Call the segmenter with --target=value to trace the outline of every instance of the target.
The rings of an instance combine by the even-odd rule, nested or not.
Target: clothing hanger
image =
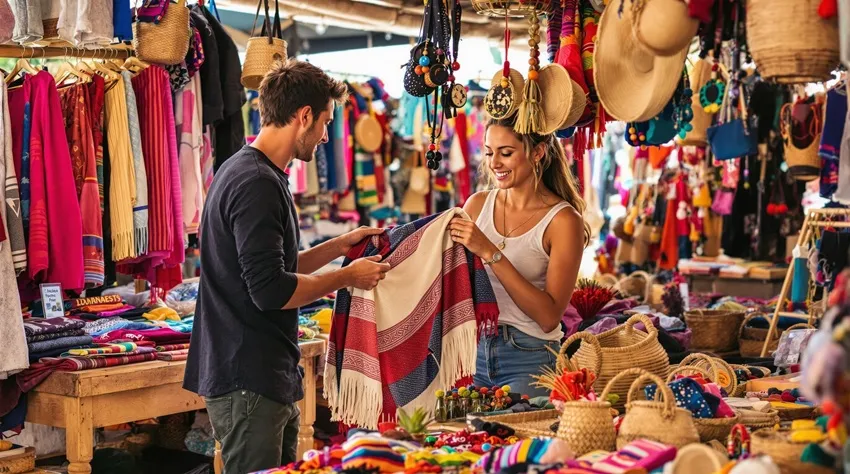
[[[7,85],[13,82],[22,71],[34,75],[38,74],[38,70],[37,70],[31,65],[27,59],[23,58],[24,50],[22,53],[22,57],[18,59],[10,73],[6,76],[5,81]],[[32,48],[33,54],[35,53],[35,47]]]
[[[145,69],[149,66],[149,64],[132,55],[127,58],[127,59],[124,63],[123,67],[131,72],[136,73],[140,72]]]
[[[55,77],[57,86],[67,86],[69,85],[86,83],[91,81],[91,77],[78,69],[71,63],[67,48],[63,47],[63,52],[65,61],[61,63],[54,77]],[[70,79],[73,79],[69,82],[66,82]]]

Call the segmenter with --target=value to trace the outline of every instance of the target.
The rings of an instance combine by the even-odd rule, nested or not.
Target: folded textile
[[[179,321],[165,321],[168,327],[176,331],[183,333],[191,333],[193,329],[194,319],[195,317],[191,316]]]
[[[169,344],[159,345],[155,347],[158,352],[167,352],[181,350],[188,350],[190,345],[191,344],[185,343],[180,344]]]
[[[64,310],[67,311],[85,306],[91,305],[108,304],[121,303],[122,299],[120,295],[104,295],[106,296],[101,296],[81,298],[66,300],[63,302]],[[43,316],[43,306],[39,299],[31,305],[33,316],[39,317]]]
[[[162,343],[171,343],[186,342],[189,338],[187,334],[179,332],[169,328],[156,328],[158,329],[142,330],[118,329],[109,331],[95,338],[93,342],[102,343],[106,343],[118,340],[142,341],[147,340]]]
[[[104,354],[125,353],[133,351],[139,346],[132,342],[124,342],[122,343],[98,344],[99,347],[87,349],[73,349],[68,351],[67,354],[71,356],[83,356]]]
[[[80,336],[73,336],[48,340],[29,343],[28,346],[30,353],[37,353],[52,349],[63,348],[67,349],[92,343],[92,337],[89,335],[82,335]]]
[[[141,346],[127,352],[82,354],[71,354],[67,352],[61,354],[60,357],[72,357],[95,358],[108,358],[122,356],[128,356],[140,354],[154,353],[158,351],[152,345],[150,346]],[[87,350],[98,349],[96,348],[88,348]],[[83,350],[82,348],[77,350]]]
[[[469,218],[462,209],[453,209],[438,215],[430,216],[389,230],[360,242],[347,255],[344,266],[357,258],[380,254],[391,269],[375,289],[369,291],[341,289],[338,293],[324,372],[325,394],[334,419],[352,425],[375,428],[382,413],[394,418],[397,407],[431,409],[436,401],[434,393],[437,388],[453,386],[458,379],[474,374],[479,329],[492,330],[497,324],[498,306],[488,277],[481,261],[461,245],[453,242],[447,227],[454,216]]]
[[[85,335],[86,333],[84,329],[74,329],[56,333],[39,334],[31,336],[26,336],[27,343],[43,341],[68,337],[79,336]]]
[[[179,350],[162,352],[157,352],[157,359],[167,361],[177,361],[186,360],[188,356],[188,348],[183,350]]]
[[[129,305],[126,305],[120,302],[116,303],[101,304],[91,305],[85,305],[71,311],[72,313],[76,312],[93,313],[107,312],[112,311],[124,309],[132,309],[133,307]]]
[[[153,321],[180,321],[180,317],[178,313],[174,310],[170,308],[166,307],[160,307],[151,309],[142,315],[147,319]]]
[[[88,334],[94,336],[98,336],[111,330],[122,329],[140,330],[153,329],[156,327],[150,323],[136,322],[130,321],[122,317],[112,317],[110,318],[103,318],[92,321],[87,321],[83,329]]]
[[[59,358],[53,357],[46,357],[30,366],[30,368],[18,374],[18,384],[21,391],[27,392],[39,384],[52,373],[58,370],[65,371],[76,371],[130,364],[154,360],[156,359],[156,353],[150,353],[127,355],[120,355],[113,357],[63,357]]]
[[[57,333],[77,329],[82,329],[85,324],[83,321],[61,317],[54,318],[31,318],[24,321],[24,328],[26,336],[32,336],[40,334]]]
[[[38,352],[29,352],[29,359],[31,363],[36,362],[43,358],[52,357],[57,357],[71,348],[71,347],[61,347]],[[83,345],[72,347],[74,348],[89,348],[98,347],[92,344],[87,345]]]

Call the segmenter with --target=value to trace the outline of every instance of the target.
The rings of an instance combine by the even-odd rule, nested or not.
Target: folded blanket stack
[[[38,361],[41,357],[46,357],[58,355],[70,349],[82,347],[92,343],[92,337],[82,332],[85,322],[62,317],[55,318],[32,318],[25,320],[24,327],[29,354],[30,362]]]
[[[186,360],[188,356],[188,349],[183,349],[181,350],[167,351],[161,352],[157,352],[156,356],[158,360],[169,361],[179,361]]]
[[[479,331],[495,329],[498,317],[498,307],[486,272],[480,260],[462,246],[453,242],[447,227],[454,216],[469,218],[461,209],[453,209],[442,214],[428,217],[384,232],[365,240],[353,248],[345,260],[344,266],[357,258],[380,254],[391,269],[375,289],[368,291],[343,289],[338,292],[326,359],[324,390],[334,420],[368,428],[376,428],[380,416],[394,418],[398,406],[408,410],[419,406],[431,411],[435,404],[434,390],[451,386],[460,379],[474,374]]]

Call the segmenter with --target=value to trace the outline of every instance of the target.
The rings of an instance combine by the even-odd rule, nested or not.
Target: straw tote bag
[[[658,340],[658,332],[648,317],[641,314],[633,316],[624,324],[596,336],[602,351],[602,362],[594,388],[597,392],[606,387],[608,383],[624,370],[632,368],[639,368],[661,377],[666,377],[669,371],[669,358]],[[597,353],[590,345],[582,344],[574,356],[578,366],[585,368],[594,368],[598,357]],[[634,378],[620,377],[610,388],[610,392],[619,395],[620,399],[613,406],[618,409],[625,405],[625,397]],[[643,323],[647,332],[633,328],[636,323]]]
[[[821,139],[823,117],[821,104],[817,102],[813,103],[801,102],[783,104],[780,114],[780,128],[783,141],[785,158],[791,176],[800,181],[811,181],[819,178],[820,174],[821,160],[818,152]],[[808,145],[802,145],[809,141]]]
[[[176,4],[170,3],[159,23],[143,22],[138,19],[132,24],[133,34],[133,46],[139,59],[148,62],[163,65],[173,65],[178,64],[184,60],[189,48],[191,33],[189,18],[190,14],[186,4],[186,0],[178,0]]]
[[[632,368],[621,372],[610,381],[602,395],[606,395],[612,385],[619,384],[625,379],[633,380],[628,391],[626,405],[626,412],[621,422],[617,439],[617,449],[621,449],[628,444],[639,439],[647,439],[680,448],[692,443],[698,443],[700,439],[691,412],[676,405],[675,397],[663,378],[638,368]],[[657,387],[655,397],[661,395],[662,401],[639,400],[635,398],[644,381],[655,383]]]
[[[287,59],[287,42],[283,39],[279,11],[279,2],[275,0],[275,12],[274,21],[270,18],[268,0],[259,0],[251,33],[252,37],[248,40],[241,78],[242,85],[251,90],[258,90],[263,79],[276,61],[283,61]],[[253,37],[262,6],[264,10],[264,20],[260,36]]]

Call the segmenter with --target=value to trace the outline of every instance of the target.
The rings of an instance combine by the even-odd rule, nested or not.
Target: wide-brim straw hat
[[[510,69],[509,74],[509,78],[511,85],[513,96],[513,103],[510,110],[505,116],[499,118],[507,118],[516,113],[522,101],[525,82],[524,78],[520,72],[514,69]],[[485,111],[487,111],[487,102],[493,89],[498,85],[499,85],[503,76],[503,70],[499,69],[494,75],[492,80],[490,89],[485,97]]]
[[[541,106],[544,118],[540,133],[546,135],[575,124],[585,108],[586,102],[584,94],[580,86],[571,79],[566,69],[558,64],[549,64],[540,69],[538,79],[542,99]],[[570,121],[571,117],[575,120]]]
[[[624,8],[622,16],[618,15],[617,3],[612,3],[605,10],[601,16],[593,60],[594,80],[599,99],[608,114],[614,118],[626,122],[636,122],[647,121],[660,113],[672,97],[682,77],[684,63],[688,50],[687,46],[676,54],[669,56],[659,56],[644,48],[634,37],[631,21],[631,8]]]
[[[684,48],[688,47],[696,34],[699,26],[699,20],[689,16],[687,3],[682,0],[626,0],[625,9],[631,9],[632,26],[635,37],[646,49],[660,56],[668,56],[675,55]]]

